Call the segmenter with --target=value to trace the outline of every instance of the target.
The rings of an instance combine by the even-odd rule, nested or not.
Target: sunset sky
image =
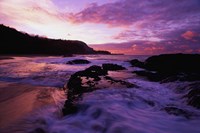
[[[172,53],[182,52],[183,53],[200,53],[200,0],[0,0],[0,23],[15,28],[20,31],[26,32],[30,34],[38,35],[50,38],[73,40],[80,40],[85,42],[89,45],[96,49],[109,50],[114,53],[137,54],[149,54]]]

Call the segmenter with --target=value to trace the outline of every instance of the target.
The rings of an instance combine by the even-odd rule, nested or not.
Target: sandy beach
[[[12,83],[6,82],[0,82],[0,107],[1,105],[0,112],[0,129],[9,127],[11,125],[16,123],[22,119],[27,115],[43,107],[50,105],[55,105],[56,103],[55,99],[52,94],[56,91],[56,89],[52,87],[35,86],[27,84]]]

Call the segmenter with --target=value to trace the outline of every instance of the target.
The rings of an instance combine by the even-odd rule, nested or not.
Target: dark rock
[[[139,87],[134,84],[130,83],[126,81],[113,79],[113,78],[109,76],[105,76],[104,78],[109,81],[111,81],[111,83],[118,83],[127,87],[128,88],[133,88],[133,87],[137,88]]]
[[[182,97],[182,99],[183,97],[188,105],[198,108],[199,110],[200,108],[200,82],[194,82],[190,83],[186,83],[185,85],[177,86],[176,89],[176,93],[183,94],[185,94]]]
[[[99,51],[96,51],[96,54],[108,55],[112,54],[110,52],[101,50],[97,50]]]
[[[107,75],[108,74],[107,70],[103,69],[102,68],[102,67],[94,65],[95,66],[92,66],[88,68],[84,71],[92,73],[91,74],[90,76],[94,75],[93,74],[97,74],[99,76]]]
[[[116,87],[120,86],[124,86],[128,88],[139,87],[126,81],[113,79],[112,77],[106,76],[108,74],[107,70],[103,69],[99,66],[96,66],[94,65],[82,71],[79,71],[75,73],[72,75],[71,76],[67,84],[68,92],[67,91],[67,96],[68,100],[65,103],[65,105],[63,109],[63,114],[66,115],[74,113],[77,111],[77,107],[73,102],[80,99],[83,93],[85,93],[93,91],[99,89],[112,87],[112,85]]]
[[[83,91],[82,82],[81,78],[77,76],[73,75],[72,75],[69,80],[67,85],[68,91],[67,95],[68,93],[68,99],[73,99],[74,97],[73,96],[77,94],[79,94]]]
[[[162,80],[161,83],[165,83],[177,81],[200,81],[200,74],[195,74],[185,73],[181,73],[176,75],[171,76],[171,74],[169,77],[165,76],[167,78],[161,79]]]
[[[68,53],[70,54],[64,54],[63,57],[73,57],[75,55]]]
[[[134,60],[129,61],[133,67],[137,67],[144,68],[145,65],[144,62],[142,62],[137,59],[132,59]]]
[[[122,66],[115,64],[108,63],[106,64],[102,64],[103,69],[106,70],[114,71],[117,70],[125,70],[126,68]]]
[[[200,79],[200,55],[198,54],[166,54],[162,55],[154,56],[148,58],[144,63],[142,63],[137,60],[132,60],[133,65],[138,66],[139,68],[139,66],[147,70],[148,71],[135,71],[134,73],[138,74],[136,75],[144,76],[153,81],[162,81],[162,83],[177,81],[177,80],[182,81],[199,81]],[[156,72],[151,72],[151,71],[155,71]]]
[[[89,64],[90,62],[90,61],[82,59],[74,59],[76,60],[68,61],[67,64],[72,64],[70,65],[77,64]]]
[[[108,72],[104,70],[99,66],[92,66],[82,71],[79,71],[75,73],[72,75],[71,76],[67,84],[68,91],[67,95],[68,99],[65,103],[63,110],[62,109],[63,115],[66,115],[76,113],[77,109],[77,106],[72,102],[77,99],[76,98],[81,96],[84,93],[92,91],[96,89],[95,86],[96,82],[102,79],[98,76],[106,75],[107,73]],[[85,79],[85,83],[84,81]]]
[[[157,80],[161,82],[159,83],[165,83],[177,81],[180,79],[179,76],[180,75],[176,75],[174,76],[170,76],[168,77],[164,76],[167,78],[162,78],[159,80]]]
[[[128,88],[138,88],[138,86],[129,82],[120,80],[118,82],[122,85],[126,86]]]
[[[162,110],[164,110],[169,114],[179,116],[183,116],[188,119],[192,117],[190,116],[194,116],[193,115],[192,113],[179,108],[173,107],[166,107]]]
[[[155,106],[155,103],[152,101],[148,100],[144,100],[144,102],[151,106]]]
[[[164,54],[162,55],[149,57],[145,62],[145,67],[147,70],[156,71],[164,73],[175,73],[186,72],[193,73],[200,72],[200,55],[198,54]]]
[[[189,88],[190,89],[188,93],[186,94],[188,95],[183,96],[187,98],[188,105],[190,105],[199,109],[200,109],[200,83],[194,83],[196,84],[191,84]]]
[[[144,71],[146,70],[142,71],[144,70],[140,71],[136,71],[132,72],[140,76],[144,76],[145,77],[151,81],[157,82],[158,81],[165,80],[163,79],[167,78],[167,76],[156,72]]]
[[[194,90],[200,88],[200,82],[194,82],[192,83],[186,84],[183,86],[177,87],[176,89],[179,93],[183,93],[182,92],[184,93],[187,92],[187,94],[190,90]]]
[[[39,128],[37,128],[32,131],[28,133],[47,133],[43,130],[45,129]]]
[[[87,92],[93,91],[95,88],[94,86],[96,81],[98,81],[102,79],[98,76],[102,76],[107,74],[107,71],[103,70],[100,66],[92,66],[82,71],[76,72],[75,74],[71,75],[71,76],[67,84],[68,90],[68,99],[73,99],[74,95],[81,94]],[[82,81],[84,78],[88,80],[87,81],[85,84],[82,84]]]
[[[108,74],[106,70],[104,70],[99,66],[93,65],[95,66],[92,66],[82,71],[79,71],[72,75],[72,76],[79,77],[93,78],[98,81],[99,80],[99,76],[107,75]]]
[[[14,59],[13,57],[9,57],[3,56],[1,57],[0,55],[0,60],[3,60]]]
[[[188,104],[199,109],[200,109],[200,95],[196,95],[194,96],[188,100]]]
[[[64,108],[62,110],[64,117],[66,115],[73,114],[77,113],[78,109],[78,107],[70,100],[66,100],[64,106]]]
[[[181,81],[200,81],[200,74],[198,73],[191,73],[193,74],[187,73],[189,74],[186,74],[179,79]]]
[[[156,82],[165,83],[179,81],[200,81],[200,75],[196,74],[187,74],[183,73],[177,74],[179,73],[175,74],[169,74],[165,73],[153,72],[145,70],[140,70],[142,71],[133,71],[133,73],[137,74],[137,75],[146,77],[148,80]]]
[[[187,95],[187,96],[189,99],[195,96],[196,95],[200,95],[200,88],[195,88],[191,90],[190,90],[188,94]]]

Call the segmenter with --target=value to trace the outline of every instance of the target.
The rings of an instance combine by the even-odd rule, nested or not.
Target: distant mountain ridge
[[[20,32],[13,28],[8,27],[1,24],[0,27],[0,38],[1,36],[0,42],[1,40],[0,47],[0,54],[15,54],[19,55],[28,54],[33,54],[52,55],[57,55],[76,54],[110,54],[109,52],[105,51],[96,51],[91,48],[85,43],[81,41],[75,40],[68,40],[54,39],[44,38],[37,36],[32,36],[26,33],[24,33]]]

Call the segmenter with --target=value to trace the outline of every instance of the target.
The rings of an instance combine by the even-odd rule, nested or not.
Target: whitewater
[[[50,93],[56,104],[45,106],[27,115],[18,123],[9,127],[5,130],[0,131],[9,133],[13,132],[20,133],[200,133],[200,110],[188,105],[183,97],[188,92],[184,91],[180,91],[180,88],[188,87],[188,85],[200,82],[200,81],[190,82],[183,82],[179,81],[167,83],[152,82],[143,77],[138,76],[132,72],[139,69],[131,66],[128,60],[137,59],[143,61],[149,56],[109,55],[79,55],[72,57],[55,57],[51,56],[47,57],[14,57],[14,59],[0,61],[0,81],[7,82],[24,84],[28,84],[36,86],[52,87],[56,90]],[[72,74],[78,71],[83,70],[93,65],[101,65],[104,63],[111,63],[120,65],[128,69],[125,70],[117,71],[108,71],[109,75],[116,79],[127,81],[138,86],[138,87],[127,88],[123,87],[105,87],[91,92],[85,93],[77,103],[80,108],[78,112],[74,114],[63,116],[62,111],[63,106],[66,99],[66,92],[62,89],[66,84]],[[90,64],[74,65],[65,64],[66,62],[74,59],[85,59],[91,62]],[[181,113],[171,113],[169,110],[177,107]]]

